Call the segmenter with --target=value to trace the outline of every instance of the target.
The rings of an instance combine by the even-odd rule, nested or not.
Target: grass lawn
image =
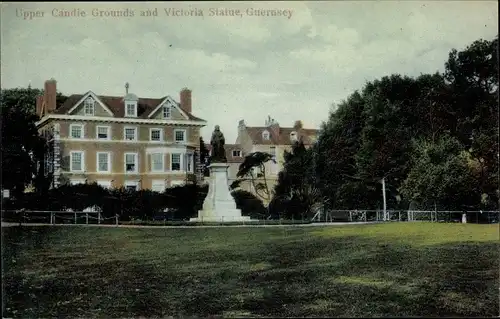
[[[323,227],[158,229],[78,227],[2,227],[2,242],[3,317],[39,318],[44,317],[141,317],[193,316],[197,317],[218,316],[232,317],[243,316],[307,316],[346,317],[381,316],[498,316],[499,258],[498,225],[419,223],[392,223],[384,224]]]

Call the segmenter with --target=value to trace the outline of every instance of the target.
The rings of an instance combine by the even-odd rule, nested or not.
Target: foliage
[[[257,196],[266,201],[271,199],[271,191],[268,186],[266,171],[266,163],[271,162],[276,163],[273,155],[263,152],[254,152],[247,155],[244,159],[243,163],[240,164],[237,176],[238,179],[233,182],[229,187],[234,190],[239,187],[242,182],[247,181],[251,182]]]
[[[208,177],[209,175],[209,167],[208,169],[209,161],[209,151],[206,147],[205,143],[202,137],[201,136],[199,140],[200,146],[200,162],[203,168],[203,173],[205,177]]]
[[[278,182],[275,187],[274,191],[275,195],[273,199],[272,210],[273,215],[278,215],[283,218],[294,219],[300,219],[311,218],[324,203],[324,199],[320,190],[315,181],[314,162],[314,148],[307,149],[302,141],[298,141],[292,145],[292,151],[284,151],[284,165],[282,170],[278,175]]]
[[[414,161],[411,169],[407,177],[402,184],[401,191],[404,196],[410,200],[424,204],[428,202],[437,204],[440,210],[458,210],[465,209],[469,207],[478,207],[480,200],[479,196],[473,197],[478,192],[471,192],[471,188],[476,185],[466,157],[458,140],[449,136],[443,135],[434,143],[427,140],[422,140],[415,142]]]
[[[341,209],[363,208],[374,209],[382,207],[381,178],[385,178],[388,207],[400,209],[416,198],[426,202],[439,201],[443,207],[494,208],[498,202],[497,182],[498,170],[498,67],[497,54],[498,38],[492,41],[478,40],[461,52],[452,50],[446,63],[444,74],[423,74],[414,78],[395,74],[367,83],[362,90],[354,92],[331,113],[327,122],[323,124],[317,144],[313,163],[316,179],[311,185],[319,185],[323,196],[328,197],[330,208]],[[439,151],[443,158],[442,162],[431,162],[423,153],[422,148]],[[451,143],[456,147],[453,151],[445,146]]]
[[[44,138],[40,136],[35,124],[39,119],[35,112],[36,104],[36,98],[44,92],[40,89],[26,88],[2,89],[0,95],[2,147],[2,187],[11,190],[14,197],[19,197],[28,185],[34,183],[38,190],[47,188],[46,177],[51,178],[43,175],[43,159],[46,152],[47,143]],[[58,92],[56,100],[57,105],[61,105],[67,98]]]
[[[237,208],[242,210],[242,216],[249,216],[253,219],[263,219],[267,217],[267,210],[263,203],[261,199],[257,197],[253,194],[247,191],[241,190],[236,190],[232,192],[232,195],[235,200]]]

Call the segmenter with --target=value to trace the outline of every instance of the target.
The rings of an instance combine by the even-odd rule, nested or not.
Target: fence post
[[[54,214],[55,213],[51,212],[50,219],[50,224],[53,225],[54,223]]]
[[[77,214],[75,211],[74,216],[74,224],[77,224]]]
[[[101,218],[101,214],[102,213],[98,212],[98,224],[100,224]]]
[[[349,221],[352,222],[353,220],[352,215],[352,211],[349,211]]]
[[[89,218],[88,211],[86,214],[86,224],[88,225]]]
[[[398,221],[401,221],[401,211],[398,211]]]
[[[116,226],[120,225],[119,224],[119,219],[117,213],[115,216]]]

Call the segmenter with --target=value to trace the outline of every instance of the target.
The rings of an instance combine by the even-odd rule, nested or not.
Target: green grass
[[[498,264],[499,260],[498,225],[415,223],[384,224],[323,227],[238,228],[158,229],[75,227],[11,227],[2,229],[4,305],[3,317],[32,318],[64,316],[69,317],[197,317],[218,316],[227,317],[250,316],[310,317],[413,316],[498,316]]]

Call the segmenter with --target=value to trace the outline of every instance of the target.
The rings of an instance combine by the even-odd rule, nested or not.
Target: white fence
[[[324,222],[347,221],[353,222],[358,221],[421,221],[444,222],[463,222],[464,213],[467,222],[472,223],[498,223],[499,219],[500,211],[448,211],[414,210],[386,210],[385,213],[381,210],[329,210],[331,211],[319,212],[313,217],[313,221]]]
[[[104,218],[100,211],[38,211],[16,210],[2,210],[2,221],[7,222],[23,223],[24,224],[28,223],[51,224],[118,224],[119,220],[118,216]]]

